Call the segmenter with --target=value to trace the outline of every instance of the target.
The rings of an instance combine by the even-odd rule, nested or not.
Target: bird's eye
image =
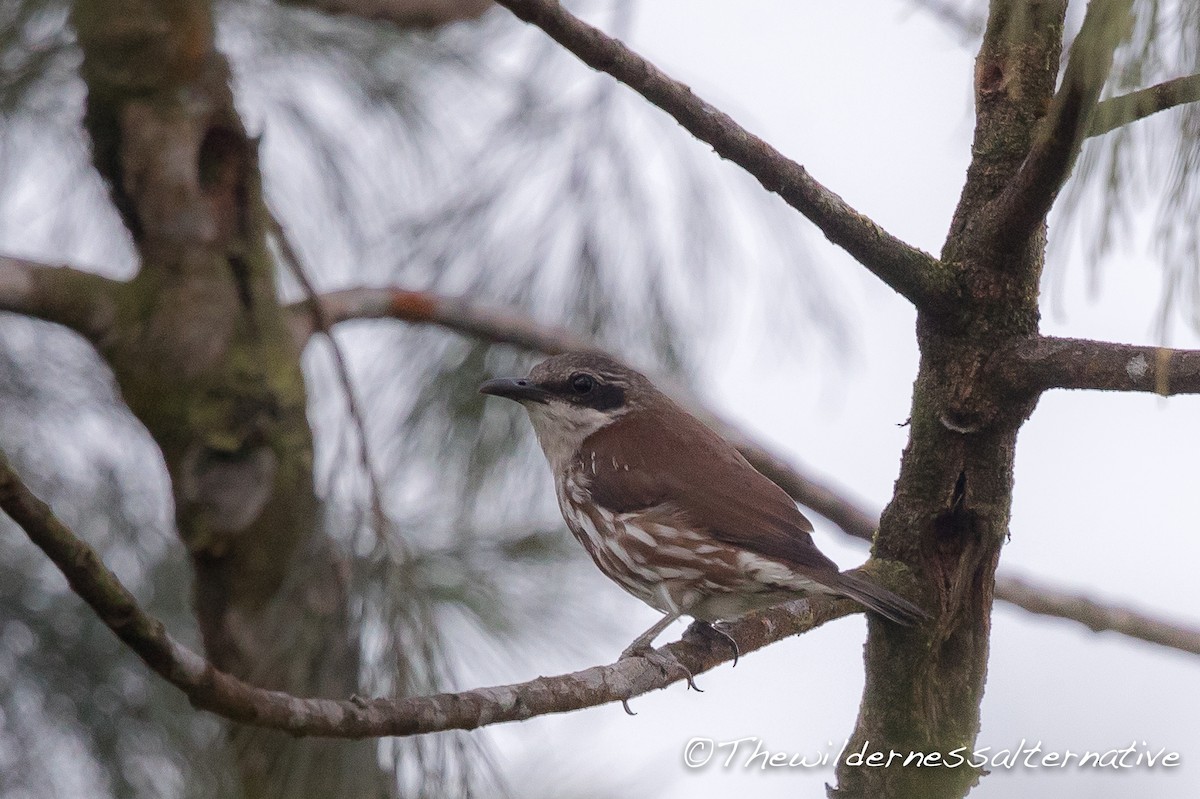
[[[579,373],[574,375],[570,379],[570,384],[575,393],[579,395],[585,395],[590,393],[595,387],[595,381],[592,376],[584,373]]]

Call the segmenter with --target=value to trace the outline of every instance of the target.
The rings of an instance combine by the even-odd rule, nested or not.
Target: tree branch
[[[1129,609],[1101,604],[1084,596],[1053,592],[1049,592],[1018,577],[1009,575],[1004,578],[1004,600],[1033,614],[1056,616],[1076,621],[1096,632],[1110,631],[1169,648],[1200,655],[1200,630],[1167,622],[1155,617]],[[997,585],[997,596],[1001,595],[999,579]]]
[[[689,87],[673,79],[620,42],[573,16],[555,0],[496,0],[521,19],[540,28],[590,67],[611,75],[672,116],[685,129],[755,177],[769,191],[774,192],[812,221],[835,244],[845,249],[877,277],[919,307],[928,307],[952,290],[948,274],[932,256],[892,236],[873,221],[848,205],[844,200],[814,179],[806,170],[739,125],[733,119],[696,96]]]
[[[1200,393],[1200,350],[1187,350],[1077,339],[1042,336],[1024,341],[997,353],[989,367],[994,378],[1018,392],[1039,392],[1054,388],[1152,392],[1165,396]]]
[[[1089,127],[1101,91],[1111,69],[1114,51],[1127,30],[1131,0],[1091,0],[1080,31],[1073,42],[1061,84],[1024,162],[1008,187],[986,209],[987,228],[982,234],[995,248],[1004,251],[1025,245],[1038,225],[1043,223],[1064,183],[1069,176]]]
[[[311,7],[329,14],[352,16],[391,23],[401,28],[433,29],[454,22],[478,18],[492,6],[491,0],[282,0],[286,5]]]
[[[55,266],[24,259],[0,255],[0,311],[8,311],[63,325],[97,344],[112,330],[116,312],[116,294],[124,284],[95,274],[65,266]]]
[[[1171,80],[1137,91],[1107,99],[1098,103],[1087,133],[1088,138],[1102,135],[1122,126],[1162,111],[1182,105],[1200,101],[1200,73]]]
[[[479,307],[462,298],[446,298],[430,293],[387,288],[363,288],[332,292],[319,298],[330,324],[363,319],[391,318],[414,323],[432,323],[462,334],[551,354],[572,351],[604,352],[592,342],[562,328],[544,327],[514,313]],[[1200,353],[1044,337],[997,356],[998,378],[1011,382],[1047,374],[1074,375],[1076,370],[1099,374],[1087,364],[1089,347],[1113,362],[1108,368],[1114,378],[1131,379],[1127,370],[1150,369],[1140,380],[1152,386],[1141,390],[1156,390],[1154,364],[1161,351],[1171,353],[1167,388],[1175,390],[1183,379],[1181,360],[1185,360],[1194,390],[1200,391]],[[795,501],[825,518],[847,535],[871,542],[879,525],[879,516],[837,489],[793,466],[734,425],[724,421],[678,385],[668,389],[679,403],[731,441],[754,467],[782,487]],[[1195,640],[1200,631],[1180,627],[1116,606],[1106,606],[1054,588],[1003,574],[996,578],[995,597],[1031,612],[1075,621],[1097,631],[1110,630],[1164,646],[1191,651],[1190,645],[1175,646],[1174,642]],[[307,300],[290,305],[298,332],[311,328],[311,305]],[[1020,384],[1022,391],[1035,390],[1028,382]],[[1114,351],[1129,351],[1123,360]]]
[[[538,678],[524,683],[476,689],[459,693],[399,699],[347,700],[301,698],[282,692],[256,688],[218,669],[169,635],[160,621],[145,612],[98,555],[55,517],[50,508],[32,494],[0,454],[0,505],[64,574],[72,588],[95,612],[101,620],[155,672],[185,693],[193,706],[245,724],[282,730],[297,736],[352,738],[414,735],[456,729],[469,730],[496,723],[575,710],[628,699],[665,687],[711,669],[733,657],[727,641],[690,629],[681,641],[659,648],[653,661],[639,656],[565,675]],[[862,610],[854,601],[824,598],[794,602],[747,617],[727,627],[743,654]]]
[[[389,287],[376,288],[360,287],[320,294],[320,306],[329,325],[358,320],[392,319],[413,323],[431,323],[455,332],[493,342],[508,344],[549,354],[556,354],[569,351],[600,351],[593,343],[565,329],[540,325],[520,315],[475,304],[465,297],[449,297],[432,293]],[[312,304],[308,299],[290,305],[294,335],[302,345],[313,334],[315,320]]]

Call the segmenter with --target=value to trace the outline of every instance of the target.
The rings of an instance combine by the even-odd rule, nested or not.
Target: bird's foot
[[[671,655],[664,654],[653,648],[650,644],[639,639],[624,650],[621,654],[619,660],[625,660],[631,658],[640,658],[657,667],[664,676],[669,676],[676,668],[684,670],[686,682],[689,688],[698,692],[704,692],[695,684],[694,675],[678,659]],[[634,715],[629,709],[627,704],[623,701],[626,711]]]
[[[732,667],[736,667],[740,656],[740,649],[736,640],[727,630],[723,629],[720,622],[715,624],[696,618],[688,630],[704,636],[718,638],[729,646],[733,653]]]

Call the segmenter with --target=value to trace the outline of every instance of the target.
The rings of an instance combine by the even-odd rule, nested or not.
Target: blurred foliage
[[[0,797],[128,796],[204,797],[230,794],[232,770],[216,718],[194,713],[180,693],[156,678],[82,604],[52,565],[6,517],[0,517]],[[143,468],[157,457],[152,444],[129,415],[119,409],[111,382],[94,354],[70,334],[29,320],[5,320],[4,346],[0,354],[0,441],[33,488],[81,535],[102,553],[106,562],[155,614],[170,621],[172,632],[195,647],[196,631],[187,608],[188,563],[167,519],[165,478]]]
[[[737,312],[732,298],[748,298],[762,331],[790,350],[802,339],[840,345],[844,335],[835,305],[808,264],[795,213],[679,131],[672,121],[502,11],[434,33],[404,32],[390,26],[245,0],[219,4],[219,38],[234,70],[236,96],[249,129],[259,136],[266,194],[312,281],[321,289],[368,282],[459,293],[588,332],[648,367],[681,374]],[[485,402],[475,389],[482,378],[526,370],[530,356],[432,330],[380,321],[338,333],[366,411],[367,437],[390,521],[382,541],[372,520],[354,432],[323,341],[304,354],[328,529],[353,560],[355,609],[363,631],[365,693],[414,694],[448,689],[524,666],[521,653],[597,645],[564,633],[583,617],[591,631],[603,624],[579,598],[575,569],[584,560],[562,529],[540,457],[517,410]],[[17,531],[5,524],[0,542],[0,794],[7,796],[218,796],[236,792],[217,721],[192,712],[99,626]],[[193,641],[186,556],[171,534],[169,487],[154,445],[124,409],[102,364],[71,335],[25,319],[0,319],[0,442],[38,489],[176,634]],[[136,269],[136,254],[91,166],[80,122],[85,94],[66,1],[22,0],[0,6],[0,245],[7,251],[78,264],[121,278]],[[380,743],[397,778],[380,795],[460,796],[504,790],[479,735],[449,734]],[[593,0],[575,7],[619,35],[630,25],[630,2]],[[78,784],[44,778],[68,757],[80,775]],[[281,289],[292,300],[303,293],[282,269]]]
[[[1181,317],[1195,329],[1200,330],[1200,230],[1195,221],[1200,215],[1200,106],[1194,103],[1162,112],[1090,140],[1084,148],[1075,173],[1059,206],[1060,244],[1070,244],[1072,233],[1085,249],[1092,288],[1098,290],[1108,258],[1123,245],[1148,246],[1160,262],[1163,284],[1158,326],[1159,338],[1168,340],[1173,319]],[[1186,0],[1142,0],[1135,4],[1138,22],[1127,41],[1118,49],[1114,72],[1105,89],[1104,98],[1120,95],[1178,77],[1200,73],[1200,5]],[[1134,238],[1138,231],[1151,230],[1148,241]]]

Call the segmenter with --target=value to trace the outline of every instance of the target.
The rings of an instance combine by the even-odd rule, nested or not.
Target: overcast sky
[[[633,46],[806,167],[820,180],[893,233],[935,254],[940,248],[967,166],[972,122],[970,84],[974,55],[938,23],[901,2],[792,0],[656,0],[640,4]],[[1200,549],[1195,501],[1200,431],[1200,399],[1057,392],[1045,397],[1020,436],[1012,536],[1002,555],[1002,569],[1105,599],[1199,623],[1200,582],[1192,577]],[[703,695],[677,687],[634,701],[635,719],[615,705],[496,730],[503,753],[541,780],[562,778],[580,790],[614,784],[664,797],[819,796],[833,766],[771,773],[738,767],[689,770],[683,766],[683,746],[694,736],[725,742],[756,735],[772,753],[835,753],[852,730],[862,686],[863,619],[855,616],[702,675]],[[1117,773],[996,768],[972,797],[1192,797],[1200,780],[1200,701],[1195,690],[1196,658],[1001,606],[995,613],[988,684],[978,745],[998,750],[1041,740],[1044,751],[1124,748],[1132,743],[1181,753],[1182,767]],[[844,360],[811,351],[791,358],[763,352],[761,334],[733,330],[713,346],[704,385],[719,407],[788,454],[822,472],[876,508],[887,502],[898,469],[917,358],[910,307],[814,232],[810,251],[854,323],[853,350]],[[1100,293],[1091,295],[1080,255],[1050,265],[1066,278],[1056,285],[1057,313],[1044,301],[1044,332],[1151,344],[1161,291],[1158,266],[1140,241],[1105,264]],[[866,552],[818,519],[818,544],[845,568],[862,561]],[[631,637],[655,619],[653,611],[609,589],[603,611],[623,614]],[[1196,336],[1177,326],[1171,344],[1200,347]],[[585,741],[574,753],[564,749],[567,739]],[[564,669],[590,665],[569,659]]]

